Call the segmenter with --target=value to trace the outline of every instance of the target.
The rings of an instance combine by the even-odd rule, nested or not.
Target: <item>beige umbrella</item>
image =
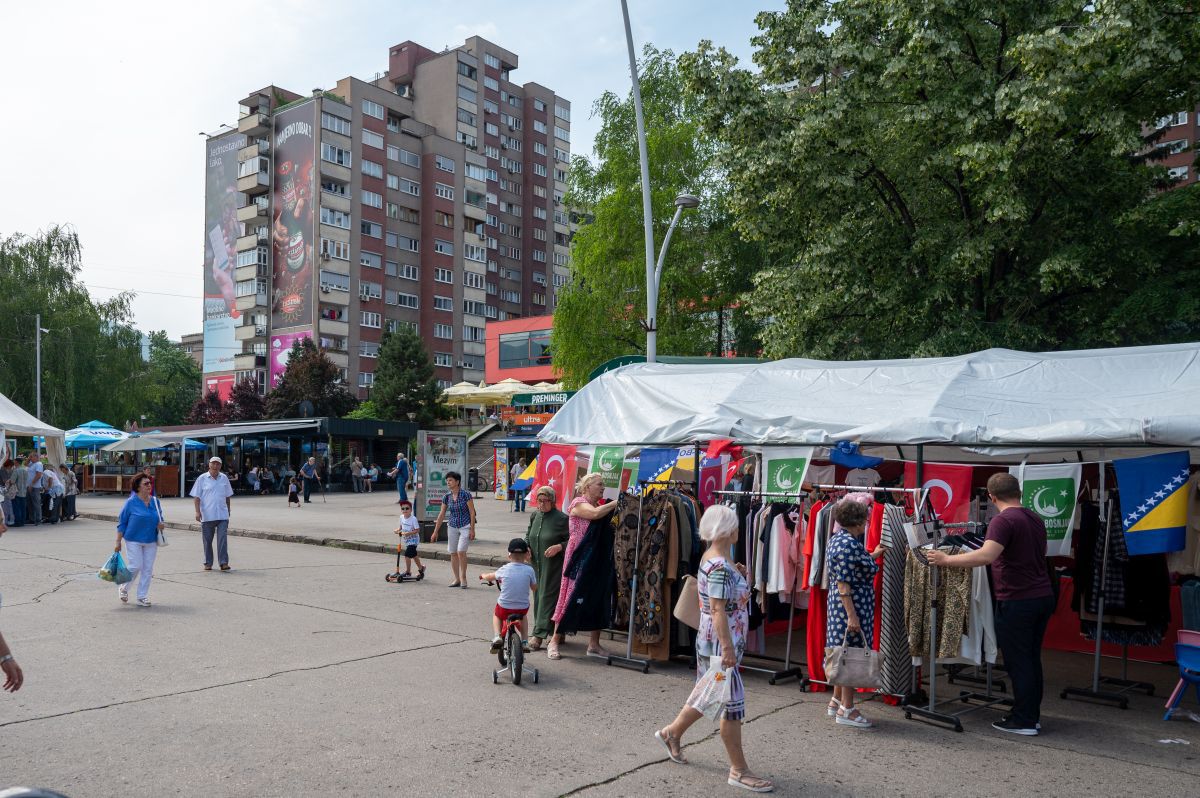
[[[178,442],[142,435],[130,435],[129,437],[101,447],[102,451],[112,451],[121,452],[140,451],[150,449],[161,449],[174,445]]]
[[[484,401],[491,404],[507,404],[511,402],[513,396],[519,393],[529,393],[534,392],[533,387],[517,380],[510,378],[483,389],[477,396],[479,401]]]
[[[472,383],[464,381],[456,384],[444,390],[443,396],[447,404],[454,406],[459,406],[469,404],[477,404],[482,400],[478,397],[482,389]]]
[[[561,382],[553,383],[549,383],[544,381],[531,386],[539,392],[562,392],[562,386]]]

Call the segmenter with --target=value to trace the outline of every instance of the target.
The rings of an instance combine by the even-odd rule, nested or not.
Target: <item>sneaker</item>
[[[499,636],[497,636],[492,639],[490,653],[495,654],[500,652],[502,648],[503,644],[502,638]]]
[[[993,728],[1000,731],[1025,736],[1038,736],[1040,724],[1035,725],[1035,727],[1027,727],[1021,725],[1010,717],[1006,717],[992,723]]]
[[[1001,722],[1007,722],[1011,719],[1011,715],[1006,715],[1001,717]],[[1040,732],[1042,728],[1040,722],[1035,723],[1035,729]]]
[[[141,598],[137,600],[138,606],[145,607],[150,607],[152,602],[147,598]]]

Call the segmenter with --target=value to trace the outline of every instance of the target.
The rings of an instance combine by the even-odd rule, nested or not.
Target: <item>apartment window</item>
[[[321,156],[323,160],[333,163],[348,167],[352,166],[352,159],[350,151],[335,146],[326,142],[322,142],[321,149]]]
[[[554,223],[561,225],[568,225],[569,221],[568,214],[559,210],[554,213]]]
[[[476,149],[478,144],[476,136],[460,130],[461,131],[457,131],[457,140],[469,149]]]
[[[540,285],[545,286],[547,283],[545,274],[541,272],[533,272],[531,276],[534,283]]]
[[[498,287],[496,283],[492,282],[486,282],[486,289],[488,294],[494,296],[498,294]]]
[[[556,252],[553,257],[553,261],[554,265],[559,266],[564,266],[568,265],[568,255],[564,253],[560,253]]]
[[[464,259],[482,263],[486,262],[486,251],[484,247],[472,244],[464,244]]]
[[[541,250],[531,250],[532,259],[535,261],[544,263],[546,260],[546,255],[545,251]]]
[[[348,136],[350,135],[350,125],[349,121],[335,115],[324,112],[321,113],[321,126],[325,129],[329,130],[333,132]]]
[[[398,294],[398,300],[397,304],[402,307],[406,307],[416,309],[419,307],[419,298],[415,295],[402,292]]]
[[[362,326],[372,328],[381,328],[382,322],[381,314],[377,312],[361,311],[360,314],[360,322]]]
[[[547,219],[547,210],[543,207],[536,204],[533,208],[533,214],[535,218],[543,220]]]
[[[468,325],[464,325],[462,329],[463,331],[463,340],[470,342],[485,342],[484,328]]]
[[[348,187],[343,183],[327,178],[323,178],[321,182],[321,190],[326,193],[334,194],[339,196],[348,197],[349,195]]]
[[[508,280],[517,281],[521,280],[521,275],[519,271],[506,268],[501,270],[501,277]]]
[[[457,65],[458,74],[473,80],[477,78],[477,68],[460,60]]]
[[[563,169],[556,168],[554,172],[554,179],[558,182],[565,183],[567,180],[567,171]]]
[[[457,96],[461,99],[466,100],[472,103],[477,103],[477,92],[474,90],[464,86],[460,85],[457,88]]]
[[[361,341],[359,355],[366,358],[377,358],[380,350],[380,344],[376,342]]]
[[[388,248],[396,248],[398,243],[398,238],[396,233],[389,231],[385,233],[385,246]]]
[[[464,169],[466,177],[476,180],[482,181],[486,181],[487,177],[487,171],[485,167],[470,163],[466,163]]]
[[[434,214],[435,220],[435,224],[445,227],[453,227],[454,223],[453,220],[453,216],[444,212],[435,210]]]
[[[498,225],[498,217],[494,214],[486,214],[486,223],[488,226],[497,227]]]
[[[554,108],[554,114],[557,118],[569,123],[570,119],[570,112],[568,108],[556,104]]]
[[[547,107],[545,103],[541,100],[535,99],[533,103],[535,111],[541,112],[545,112]]]
[[[484,289],[485,285],[484,275],[468,271],[464,273],[464,284],[466,287],[478,289]]]
[[[554,156],[555,160],[564,163],[569,163],[570,156],[569,155],[569,151],[554,147]]]
[[[435,352],[434,355],[434,362],[435,366],[449,367],[453,367],[453,356],[451,353]]]
[[[399,206],[396,204],[391,202],[387,202],[385,208],[385,212],[388,218],[393,219],[399,219]]]
[[[440,155],[435,155],[435,166],[439,169],[451,173],[455,173],[455,161],[447,157]]]
[[[362,102],[362,112],[367,115],[381,120],[385,119],[386,113],[385,108],[381,105],[365,98]]]
[[[389,112],[386,121],[387,129],[392,132],[400,132],[401,128],[401,118]]]
[[[361,169],[363,175],[380,179],[384,178],[384,171],[382,165],[372,161],[364,159],[362,162]]]
[[[541,365],[549,365],[551,361],[550,341],[551,331],[548,329],[499,335],[499,368],[517,368]]]
[[[453,340],[453,326],[448,324],[439,323],[435,323],[434,326],[433,334],[435,338]]]
[[[453,311],[453,300],[451,297],[439,296],[434,296],[434,309],[442,311]]]
[[[477,208],[484,209],[486,204],[486,193],[467,189],[465,192],[464,202]]]
[[[338,241],[321,237],[320,242],[320,254],[327,257],[340,260],[348,261],[350,256],[350,246],[348,242]]]
[[[366,267],[377,269],[382,268],[382,255],[366,251],[360,251],[360,265]]]
[[[389,190],[399,190],[399,178],[395,175],[388,173],[386,176],[386,185]]]
[[[570,134],[568,130],[556,125],[554,128],[554,134],[556,138],[566,142],[570,142]]]
[[[320,210],[320,219],[321,223],[345,229],[350,229],[351,222],[351,218],[350,214],[338,210],[327,208],[322,206]]]
[[[1178,113],[1169,115],[1159,119],[1156,125],[1159,128],[1172,127],[1177,126],[1186,125],[1188,120],[1188,112],[1180,112]]]
[[[502,98],[506,102],[511,106],[520,108],[522,99],[519,95],[509,95],[505,99],[504,94],[502,91]]]
[[[476,115],[463,108],[457,108],[457,118],[459,122],[469,125],[473,127],[476,126]]]
[[[535,141],[533,145],[534,150],[535,154],[540,155],[546,155],[548,151],[546,146],[543,142]]]
[[[544,306],[546,303],[546,294],[542,292],[532,292],[531,297],[531,302],[536,305]]]
[[[374,373],[364,371],[359,373],[358,378],[358,387],[370,387],[373,385],[374,377]]]
[[[440,239],[434,239],[434,251],[437,253],[447,255],[454,255],[454,250],[453,243]]]
[[[349,276],[324,270],[321,270],[319,276],[321,289],[326,290],[349,291]]]
[[[485,134],[493,136],[499,136],[499,129],[497,125],[489,122],[485,123]]]
[[[546,198],[547,194],[546,188],[542,185],[538,184],[534,184],[533,188],[535,197],[540,198]]]
[[[500,156],[500,152],[498,148],[493,145],[485,145],[484,151],[487,158],[498,159]]]
[[[445,268],[435,267],[434,272],[434,278],[436,282],[451,284],[454,282],[453,277],[453,271]]]
[[[548,133],[547,124],[539,120],[534,120],[533,125],[535,132],[543,134]]]
[[[366,190],[362,190],[361,197],[362,204],[376,208],[383,208],[383,198],[381,194]]]
[[[403,206],[399,206],[398,211],[398,216],[399,220],[415,224],[420,224],[420,212],[415,209]]]
[[[499,85],[498,81],[494,78],[487,76],[485,76],[483,81],[485,88],[490,89],[494,91],[499,91]]]
[[[387,145],[385,149],[387,160],[398,161],[400,149],[393,145]]]
[[[419,252],[419,239],[403,235],[398,235],[398,247],[401,249],[413,252]]]
[[[499,210],[519,218],[522,214],[522,210],[520,205],[515,203],[504,201],[499,202]]]
[[[495,56],[489,53],[485,53],[484,60],[486,65],[494,68],[499,69],[501,65],[499,59]]]
[[[485,113],[494,114],[498,113],[498,104],[491,100],[485,98],[483,102]]]
[[[512,290],[501,290],[500,297],[503,301],[520,304],[521,300],[521,296],[520,292]]]
[[[402,177],[399,182],[401,192],[416,196],[420,196],[420,185],[416,182]]]
[[[379,149],[383,149],[384,145],[384,139],[382,135],[366,129],[362,129],[362,142],[364,145]]]
[[[1189,175],[1189,166],[1179,166],[1168,169],[1168,175],[1172,180],[1181,181],[1187,180]]]
[[[497,239],[493,237],[487,237],[487,248],[494,250],[498,248]]]
[[[394,275],[404,279],[413,280],[415,281],[419,279],[419,269],[416,265],[408,264],[400,264]]]
[[[536,226],[533,230],[533,236],[535,240],[546,241],[547,239],[547,233],[545,229]]]
[[[545,165],[540,163],[535,162],[533,165],[533,171],[535,175],[542,177],[547,177],[547,169]]]
[[[417,330],[417,326],[416,322],[397,320],[392,319],[385,322],[385,329],[389,332],[393,333],[398,332],[402,329],[405,329],[415,333]]]
[[[553,286],[558,287],[565,286],[569,280],[569,276],[564,274],[554,274],[552,278]]]
[[[521,151],[522,147],[522,143],[520,139],[514,137],[510,137],[502,134],[500,137],[501,148],[506,150]]]
[[[360,220],[360,229],[362,234],[374,238],[382,238],[383,232],[383,228],[380,224],[364,220]]]
[[[507,125],[512,130],[522,130],[522,120],[518,117],[517,117],[502,113],[501,116],[501,121]]]
[[[382,298],[382,284],[365,281],[360,281],[359,285],[360,289],[360,298],[365,300]]]
[[[404,164],[412,167],[419,168],[420,163],[419,156],[412,152],[404,149],[389,145],[386,150],[388,159],[397,161]]]
[[[249,296],[266,293],[266,280],[262,278],[236,282],[235,293],[236,297]]]
[[[1156,150],[1165,151],[1170,154],[1177,154],[1186,150],[1188,146],[1188,139],[1180,139],[1163,142],[1157,145]]]
[[[439,182],[435,184],[435,195],[442,198],[450,200],[454,200],[454,191],[453,187]]]
[[[472,315],[483,316],[485,315],[485,303],[477,301],[468,300],[464,302],[464,313]]]

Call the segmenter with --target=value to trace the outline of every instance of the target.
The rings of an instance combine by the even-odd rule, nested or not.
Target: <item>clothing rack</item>
[[[1092,683],[1090,687],[1067,687],[1059,695],[1064,700],[1073,697],[1115,705],[1122,709],[1128,709],[1127,693],[1133,690],[1140,690],[1152,697],[1155,687],[1150,683],[1128,680],[1128,644],[1123,646],[1122,678],[1101,676],[1101,657],[1108,572],[1107,568],[1110,550],[1112,500],[1106,489],[1107,466],[1102,449],[1101,456],[1099,482],[1100,511],[1104,542],[1096,630]],[[1121,688],[1117,690],[1102,690],[1100,685],[1109,685]]]
[[[809,683],[799,663],[794,665],[792,661],[792,646],[795,605],[794,600],[789,604],[784,658],[763,654],[743,653],[743,661],[748,657],[761,661],[783,663],[783,669],[765,668],[742,664],[741,669],[767,674],[769,684],[774,685],[782,679],[795,678],[799,680],[801,689],[806,690]],[[718,496],[732,496],[754,498],[779,498],[799,501],[808,495],[803,492],[781,493],[775,492],[737,491],[717,490],[712,493]],[[795,580],[792,586],[793,599],[795,592]]]

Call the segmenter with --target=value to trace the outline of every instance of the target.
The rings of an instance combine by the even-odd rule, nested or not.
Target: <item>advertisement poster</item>
[[[450,472],[458,472],[462,477],[462,489],[466,490],[467,454],[467,439],[465,435],[418,431],[418,461],[415,465],[419,477],[417,509],[423,514],[419,520],[433,520],[440,510],[442,498],[448,490],[444,476]]]
[[[1076,511],[1076,504],[1082,472],[1082,464],[1051,464],[1051,465],[1010,466],[1009,473],[1018,478],[1022,488],[1022,505],[1037,514],[1043,521],[1047,535],[1047,556],[1072,556],[1072,535]]]
[[[316,224],[316,119],[316,102],[308,102],[275,114],[273,136],[274,170],[272,193],[272,223],[271,228],[273,278],[272,301],[272,325],[275,329],[313,324]]]
[[[204,377],[205,392],[216,391],[222,402],[228,401],[234,386],[234,375],[219,375]]]
[[[235,306],[236,243],[240,230],[236,215],[240,196],[236,188],[238,169],[237,151],[246,145],[245,135],[234,132],[208,139],[206,146],[206,167],[203,305],[204,358],[202,368],[204,374],[226,371],[232,372],[234,355],[241,350],[234,337],[234,321],[240,315]]]
[[[494,497],[499,500],[505,500],[507,497],[509,480],[508,479],[508,448],[497,448],[495,451],[494,466],[495,464],[494,479]]]
[[[277,387],[283,376],[290,358],[292,346],[295,342],[313,337],[311,329],[299,332],[272,335],[268,355],[269,385],[271,389]]]

